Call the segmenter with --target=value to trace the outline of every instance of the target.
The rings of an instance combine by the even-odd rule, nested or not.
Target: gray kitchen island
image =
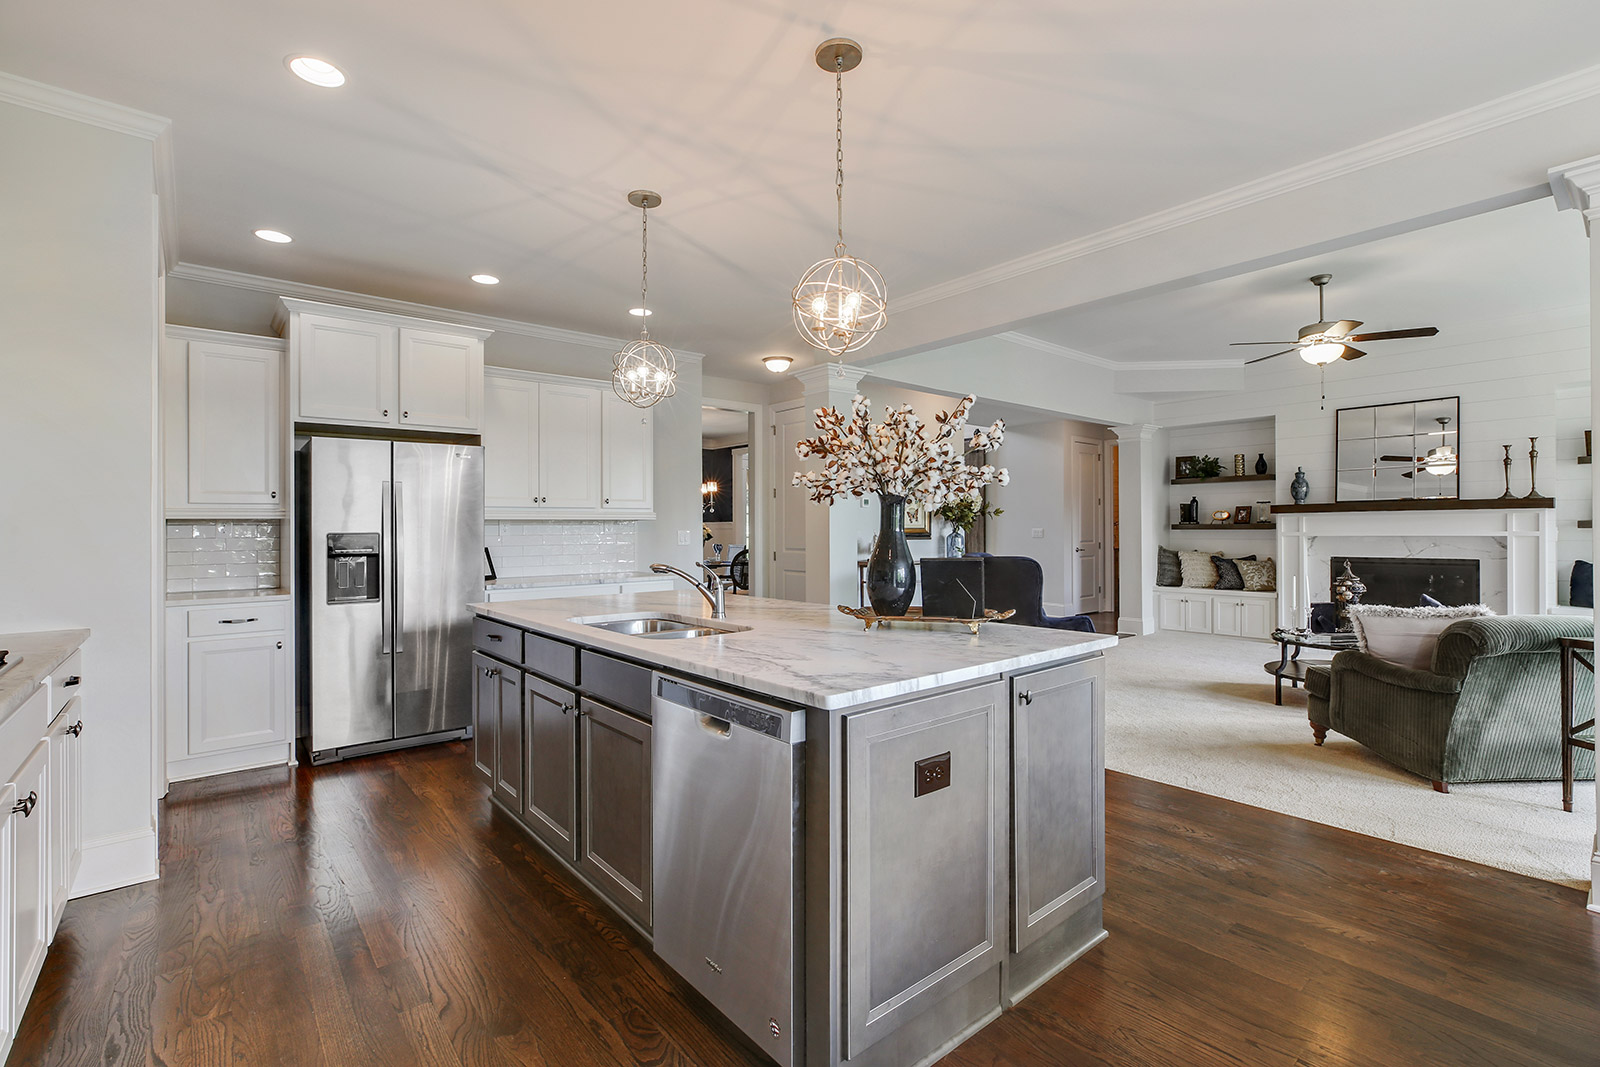
[[[873,630],[825,605],[733,597],[724,619],[707,618],[700,595],[686,592],[475,604],[474,761],[495,802],[653,942],[656,952],[771,1059],[785,1067],[924,1065],[950,1050],[1104,938],[1103,652],[1116,637],[991,623],[976,635],[950,624],[913,624]]]

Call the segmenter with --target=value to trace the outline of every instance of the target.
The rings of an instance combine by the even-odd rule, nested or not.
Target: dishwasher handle
[[[700,728],[706,732],[721,738],[726,738],[730,736],[732,726],[729,721],[703,712],[698,712],[695,717]]]
[[[658,703],[680,707],[694,715],[697,725],[706,732],[726,737],[737,727],[789,744],[804,742],[804,714],[800,711],[765,705],[743,698],[684,683],[667,676],[657,675],[655,698]]]

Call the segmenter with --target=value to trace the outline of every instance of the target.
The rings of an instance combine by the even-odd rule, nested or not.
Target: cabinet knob
[[[409,419],[409,411],[402,411],[402,419]]]
[[[605,504],[609,504],[609,497],[603,499]]]
[[[486,668],[485,673],[486,677],[499,677],[500,671],[495,668]]]
[[[283,642],[279,640],[276,644],[276,648],[280,650],[283,648]]]
[[[563,714],[567,714],[576,710],[575,705],[571,704],[563,704],[560,709]]]
[[[25,818],[31,815],[31,812],[38,803],[38,795],[36,791],[31,791],[28,795],[15,803],[12,809],[13,813],[21,813]]]
[[[383,417],[388,417],[389,413],[389,409],[383,409],[382,413]]]
[[[270,494],[271,499],[276,499],[278,495],[277,491],[272,491]]]
[[[75,737],[81,736],[83,729],[83,723],[81,719],[66,728],[66,732]]]
[[[1020,703],[1031,706],[1032,700],[1032,696],[1031,691],[1023,691],[1017,696]]]

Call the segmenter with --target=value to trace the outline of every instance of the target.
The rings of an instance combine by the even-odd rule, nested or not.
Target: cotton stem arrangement
[[[934,508],[962,499],[976,499],[987,484],[1009,484],[1007,469],[965,463],[965,453],[999,447],[1004,437],[1004,420],[974,431],[969,439],[964,437],[968,412],[976,397],[967,395],[951,411],[935,415],[935,426],[926,426],[909,405],[887,405],[882,423],[871,422],[871,403],[857,394],[848,420],[832,407],[815,410],[817,436],[797,442],[796,453],[802,459],[819,458],[821,469],[795,473],[791,484],[806,490],[812,501],[830,505],[846,497],[897,496]]]

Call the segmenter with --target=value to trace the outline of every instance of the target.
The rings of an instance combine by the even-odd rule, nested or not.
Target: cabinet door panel
[[[544,683],[530,675],[524,675],[524,686],[527,732],[526,740],[525,821],[532,831],[569,862],[577,862],[577,769],[578,733],[577,698],[570,692]]]
[[[1274,627],[1275,605],[1271,600],[1250,600],[1244,602],[1241,632],[1242,636],[1263,639],[1269,638]]]
[[[1243,614],[1242,602],[1217,596],[1213,601],[1211,632],[1220,635],[1238,636],[1242,632]]]
[[[1181,596],[1169,594],[1158,594],[1156,598],[1159,629],[1167,630],[1184,630],[1185,615],[1184,600]]]
[[[518,813],[522,812],[524,731],[520,672],[504,668],[496,678],[498,734],[495,747],[495,762],[496,768],[494,790],[501,800]]]
[[[485,404],[483,424],[485,507],[538,507],[539,487],[539,383],[517,378],[488,375],[485,380]]]
[[[601,408],[602,388],[595,386],[545,382],[540,385],[539,420],[540,459],[540,507],[555,509],[599,509],[601,500]]]
[[[478,653],[473,653],[472,660],[474,670],[473,715],[474,736],[473,740],[474,770],[486,785],[493,787],[496,767],[495,748],[498,736],[499,718],[498,707],[499,689],[496,672],[502,669],[495,661]]]
[[[231,639],[197,640],[190,643],[188,653],[188,755],[193,755],[286,740],[287,662],[282,635],[265,634]]]
[[[1212,633],[1212,613],[1211,598],[1203,596],[1185,597],[1183,605],[1184,624],[1182,628],[1188,632],[1203,633]]]
[[[482,341],[472,337],[414,328],[401,328],[399,332],[399,372],[400,426],[417,428],[438,428],[459,431],[477,431],[481,423],[484,385]]]
[[[283,506],[281,436],[282,412],[282,354],[276,350],[194,341],[188,344],[187,391],[187,504]]]
[[[392,426],[399,423],[397,328],[392,326],[301,313],[292,326],[296,351],[298,383],[296,417],[300,420]]]
[[[603,394],[604,439],[603,444],[603,507],[611,509],[635,509],[648,510],[653,507],[653,416],[649,409],[639,409],[610,392]]]
[[[993,684],[849,716],[845,719],[845,921],[846,1055],[852,1058],[999,960],[1005,926],[1008,718],[1003,684]],[[916,764],[943,756],[948,758],[942,785],[916,796]]]
[[[652,921],[651,873],[652,855],[651,779],[651,724],[585,698],[582,703],[580,784],[582,831],[580,838],[579,867],[615,905],[649,929]]]
[[[34,798],[28,812],[12,814],[14,838],[12,897],[12,984],[8,990],[12,997],[12,1019],[20,1019],[42,964],[48,942],[49,899],[48,843],[51,812],[48,740],[41,740],[13,778],[16,802]]]
[[[1097,656],[1090,660],[1024,676],[1012,680],[1013,812],[1013,949],[1019,952],[1104,893],[1104,801],[1103,742],[1104,660]]]
[[[52,939],[70,891],[78,849],[78,821],[81,817],[81,748],[73,731],[82,703],[75,698],[60,714],[51,727],[49,776],[51,787],[51,808],[49,822],[50,914],[49,931]]]

